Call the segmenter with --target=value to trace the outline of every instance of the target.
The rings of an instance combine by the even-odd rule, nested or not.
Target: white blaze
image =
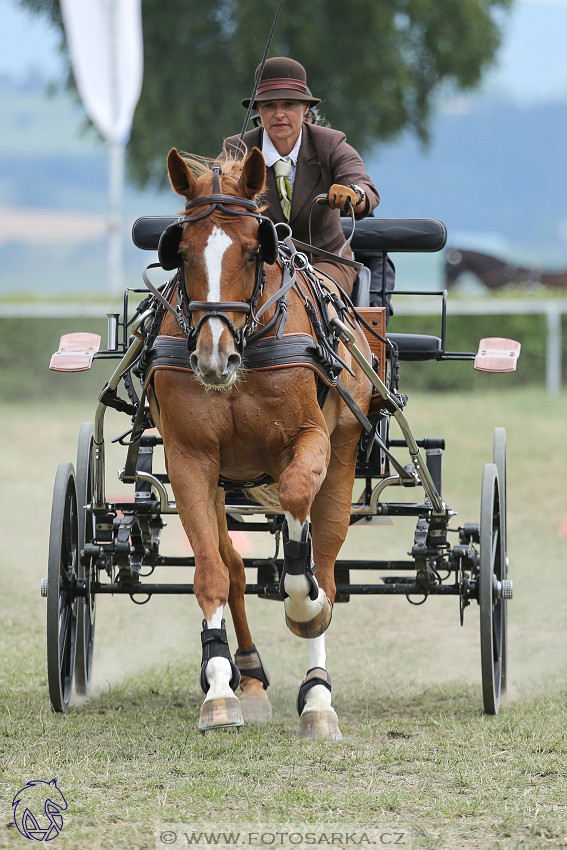
[[[232,239],[219,227],[215,225],[208,239],[204,254],[209,286],[208,289],[207,300],[213,302],[221,302],[221,285],[222,265],[224,254],[232,243]],[[222,320],[213,318],[209,322],[213,340],[213,357],[218,353],[218,345],[222,332],[226,326]]]

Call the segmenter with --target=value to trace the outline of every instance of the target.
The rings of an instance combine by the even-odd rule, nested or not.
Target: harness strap
[[[307,334],[291,334],[280,339],[273,337],[255,340],[247,345],[243,353],[243,366],[252,372],[267,369],[294,367],[304,367],[312,369],[326,387],[336,386],[337,380],[327,372],[328,364],[313,337]],[[173,369],[191,371],[190,355],[185,338],[162,336],[158,336],[149,352],[145,361],[147,368],[145,378],[146,384],[156,369]]]
[[[146,270],[153,268],[161,268],[161,263],[151,263],[143,270],[142,275],[144,282],[147,287],[158,301],[163,306],[173,315],[182,333],[188,335],[191,329],[185,317],[180,309],[176,310],[155,286],[150,280]]]
[[[249,313],[251,309],[249,302],[220,302],[198,301],[189,301],[189,309],[192,311],[216,311],[227,310],[233,312],[244,312]]]
[[[372,438],[380,447],[385,453],[401,478],[405,480],[413,478],[408,472],[391,453],[383,441],[370,421],[365,415],[346,388],[342,381],[339,381],[336,387],[339,393],[368,436]]]
[[[185,210],[187,211],[197,206],[208,204],[217,206],[228,203],[233,204],[237,204],[253,210],[258,210],[258,206],[254,201],[247,199],[229,195],[221,194],[217,192],[208,196],[204,196],[188,201],[185,205]],[[215,175],[215,169],[220,173],[218,166],[215,166],[213,170],[213,182]],[[181,221],[189,221],[192,219],[188,218]],[[218,175],[217,182],[215,189],[218,187]],[[235,209],[234,213],[238,212]]]
[[[297,281],[297,269],[293,266],[293,273],[290,272],[291,264],[286,262],[283,265],[283,273],[282,286],[260,307],[255,316],[257,321],[263,314],[265,312],[287,293]]]
[[[364,266],[364,264],[321,249],[295,239],[292,239],[293,243],[299,250],[318,255],[326,259],[361,270]]]
[[[141,438],[146,426],[146,412],[145,408],[146,392],[146,388],[144,388],[138,406],[134,421],[129,443],[126,461],[121,480],[125,483],[133,483],[136,479],[137,464],[139,453]]]

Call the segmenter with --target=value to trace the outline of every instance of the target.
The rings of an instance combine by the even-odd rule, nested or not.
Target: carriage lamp
[[[108,351],[114,351],[118,349],[118,332],[119,314],[115,313],[107,313],[108,325]]]

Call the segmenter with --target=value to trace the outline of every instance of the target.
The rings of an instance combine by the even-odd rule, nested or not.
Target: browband
[[[233,312],[242,312],[251,313],[251,305],[247,302],[220,302],[198,301],[189,301],[188,307],[189,311],[212,311],[227,310]]]
[[[188,201],[185,205],[186,212],[196,206],[207,204],[210,204],[216,206],[224,204],[224,203],[237,204],[253,210],[258,210],[258,205],[252,200],[238,198],[234,196],[221,194],[215,194],[208,196],[204,196]]]

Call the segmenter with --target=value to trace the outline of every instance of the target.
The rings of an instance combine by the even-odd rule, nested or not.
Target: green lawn
[[[245,727],[240,734],[198,735],[200,643],[200,613],[193,598],[157,598],[141,608],[120,597],[99,599],[93,697],[61,716],[50,711],[45,662],[45,601],[40,596],[40,579],[45,573],[51,494],[57,462],[74,459],[79,423],[92,418],[95,403],[5,405],[0,462],[3,541],[0,614],[0,847],[30,847],[13,825],[11,799],[29,780],[57,780],[69,804],[54,848],[156,848],[155,830],[167,828],[178,837],[170,846],[188,846],[183,833],[209,825],[241,831],[241,846],[259,826],[266,833],[315,834],[321,846],[332,828],[359,835],[372,827],[378,846],[398,836],[413,848],[535,848],[567,846],[567,680],[565,571],[567,538],[559,534],[567,513],[566,395],[553,399],[541,392],[509,392],[411,397],[407,412],[416,436],[445,436],[444,497],[462,521],[478,521],[482,464],[491,460],[493,425],[505,426],[508,434],[508,497],[510,574],[516,585],[509,611],[509,694],[498,718],[482,715],[478,607],[467,608],[464,627],[460,629],[457,599],[433,598],[417,609],[394,597],[355,598],[336,608],[328,637],[328,663],[344,741],[333,745],[299,742],[294,704],[297,687],[307,668],[306,645],[287,631],[279,603],[250,599],[249,608],[254,637],[272,674],[273,723],[265,728]],[[352,528],[344,553],[403,557],[412,542],[412,524],[397,520],[392,527]],[[111,449],[108,464],[108,492],[119,486],[113,471],[124,463],[123,449]],[[175,519],[164,534],[163,551],[169,553],[184,547]],[[120,417],[109,414],[109,437],[126,429]]]

